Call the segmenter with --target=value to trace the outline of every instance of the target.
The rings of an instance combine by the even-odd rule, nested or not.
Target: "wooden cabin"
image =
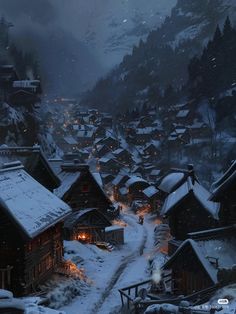
[[[184,183],[167,197],[161,210],[161,216],[164,218],[168,218],[171,233],[173,237],[177,240],[185,240],[189,232],[204,230],[208,228],[214,228],[218,226],[220,204],[209,201],[210,194],[207,190],[191,177],[188,177],[186,182]]]
[[[233,266],[236,262],[236,256],[235,252],[236,248],[236,242],[235,233],[230,237],[223,237],[215,239],[210,238],[198,240],[189,239],[185,240],[177,250],[163,266],[163,272],[167,271],[171,271],[170,276],[172,287],[172,292],[177,295],[188,295],[213,286],[222,282],[222,270],[231,270],[233,274]],[[225,285],[232,283],[231,278],[227,282],[223,281]]]
[[[106,155],[106,154],[111,152],[111,151],[108,146],[104,145],[98,145],[96,146],[95,155],[96,157],[101,158]]]
[[[0,163],[7,163],[19,161],[23,164],[27,172],[36,180],[44,186],[49,190],[52,191],[60,185],[60,181],[52,169],[41,149],[40,146],[35,146],[31,147],[0,147]]]
[[[126,182],[125,186],[128,190],[128,200],[130,204],[135,200],[143,200],[144,198],[143,194],[143,190],[149,187],[149,183],[142,178],[141,177],[133,176]]]
[[[115,201],[121,201],[121,197],[119,196],[121,196],[119,190],[123,187],[130,177],[129,176],[129,175],[122,174],[118,174],[112,182],[113,190],[113,194]]]
[[[117,149],[118,149],[119,145],[119,140],[111,136],[107,136],[109,137],[105,137],[101,139],[96,142],[96,145],[106,145],[109,149],[113,151]]]
[[[89,166],[84,164],[79,164],[75,161],[70,163],[63,163],[59,166],[57,162],[58,169],[57,174],[61,181],[60,187],[54,190],[55,194],[68,204],[70,205],[73,211],[77,211],[83,209],[92,208],[96,208],[104,214],[105,216],[113,218],[118,214],[113,205],[111,201],[107,196],[102,188],[98,183],[89,169]]]
[[[100,212],[96,208],[91,209],[89,208],[87,209],[82,209],[79,211],[73,213],[65,220],[64,227],[64,236],[66,240],[78,240],[84,243],[94,243],[98,241],[105,241],[105,228],[111,226],[110,221]]]
[[[148,203],[150,207],[150,211],[152,211],[158,213],[160,210],[161,206],[161,202],[159,196],[159,190],[154,186],[150,186],[143,190],[144,198],[144,200]]]
[[[114,151],[113,150],[113,155],[114,155],[116,160],[117,160],[122,164],[128,166],[133,162],[132,156],[129,151],[125,150],[127,149],[120,148],[118,149]]]
[[[98,166],[100,171],[104,173],[110,173],[114,175],[118,174],[122,165],[117,161],[113,155],[108,154],[103,157],[99,159],[99,164]]]
[[[62,229],[63,221],[71,211],[70,207],[59,199],[30,176],[23,168],[23,166],[14,166],[0,169],[0,222],[0,288],[5,289],[9,289],[14,292],[17,296],[27,294],[34,292],[38,285],[48,279],[62,261],[63,250],[62,235]]]
[[[213,184],[213,190],[212,195],[210,199],[215,202],[220,202],[221,204],[220,217],[220,221],[221,225],[231,225],[236,223],[236,192],[235,194],[236,188],[236,161],[234,161],[231,166],[223,175],[218,181]]]
[[[23,80],[19,81],[15,81],[13,82],[11,94],[9,99],[10,103],[14,105],[15,106],[23,106],[28,108],[29,109],[33,108],[35,105],[40,103],[41,99],[40,100],[40,95],[42,92],[41,85],[39,80]]]

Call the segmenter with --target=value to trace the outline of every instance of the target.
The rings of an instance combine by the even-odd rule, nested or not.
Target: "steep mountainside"
[[[233,24],[236,19],[236,2],[232,0],[196,0],[190,1],[182,0],[178,0],[176,6],[172,9],[171,16],[167,18],[160,28],[150,33],[145,42],[141,40],[138,46],[135,46],[131,55],[126,55],[121,64],[117,67],[106,77],[100,80],[93,89],[84,96],[82,103],[89,106],[97,106],[104,109],[109,110],[112,103],[112,108],[122,109],[135,107],[141,105],[160,91],[162,93],[165,88],[170,84],[178,88],[186,83],[188,75],[187,69],[189,61],[194,55],[201,53],[202,49],[213,35],[217,24],[222,25],[227,15],[229,15]]]

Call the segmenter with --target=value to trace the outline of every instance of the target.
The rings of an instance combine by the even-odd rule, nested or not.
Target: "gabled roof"
[[[58,198],[52,193],[35,180],[24,170],[22,166],[3,169],[0,170],[0,206],[9,217],[11,219],[16,223],[21,231],[29,238],[33,238],[65,218],[71,211],[70,207]]]
[[[86,216],[89,216],[94,215],[99,218],[100,222],[102,222],[103,225],[108,227],[112,225],[108,219],[99,211],[95,208],[88,208],[90,209],[85,209],[77,211],[69,215],[64,224],[64,227],[67,228],[72,228],[80,223],[80,221],[84,223]],[[91,227],[95,225],[97,226],[99,224],[89,224],[90,228]]]
[[[38,162],[42,162],[43,166],[47,173],[47,174],[54,183],[54,188],[58,187],[60,183],[50,164],[41,149],[40,146],[34,146],[32,147],[0,147],[0,164],[12,162],[16,161],[20,161],[23,165],[28,173],[33,176],[38,181],[43,184],[41,181],[41,179],[40,175],[37,171],[35,174],[35,170],[38,164]],[[46,184],[45,187],[49,188]]]
[[[144,195],[149,198],[151,198],[157,194],[158,194],[159,190],[155,188],[157,187],[153,186],[149,186],[149,187],[143,190]]]
[[[235,252],[236,248],[236,238],[234,237],[225,242],[224,239],[211,240],[203,241],[195,241],[191,239],[185,240],[182,244],[164,265],[163,269],[169,268],[174,261],[183,251],[187,246],[190,246],[201,264],[212,281],[215,285],[218,282],[217,277],[218,269],[217,267],[210,262],[211,258],[218,259],[218,267],[221,268],[231,268],[236,262],[236,256]]]
[[[173,172],[168,174],[161,180],[161,181],[158,187],[161,191],[168,193],[171,193],[174,188],[184,179],[184,173],[182,172]]]
[[[236,187],[236,162],[235,160],[228,170],[224,173],[222,177],[212,185],[213,192],[211,197],[209,198],[214,201],[218,201],[219,199],[225,191],[231,187]]]
[[[146,180],[143,179],[143,178],[136,176],[131,176],[131,177],[125,184],[126,187],[128,188],[134,184],[136,183],[143,182],[147,183]]]
[[[193,183],[191,178],[189,177],[188,177],[186,182],[182,184],[179,188],[170,194],[168,196],[166,199],[161,211],[161,215],[169,215],[171,211],[175,209],[188,195],[192,194],[201,204],[204,209],[208,211],[211,216],[215,219],[219,219],[218,215],[220,207],[220,204],[218,203],[213,202],[209,201],[209,199],[210,193],[202,186],[197,182],[196,181]]]

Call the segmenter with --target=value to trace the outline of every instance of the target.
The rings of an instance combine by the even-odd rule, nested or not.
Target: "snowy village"
[[[86,3],[81,0],[61,1],[0,0],[0,314],[11,314],[236,314],[236,2],[232,0],[164,0],[147,2],[143,0],[109,1],[96,0]]]

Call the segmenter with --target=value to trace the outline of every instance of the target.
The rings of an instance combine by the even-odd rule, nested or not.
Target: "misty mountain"
[[[191,1],[179,0],[172,10],[170,17],[167,17],[161,27],[149,34],[146,41],[140,41],[138,46],[134,46],[133,50],[131,55],[126,55],[120,65],[113,70],[109,75],[98,81],[94,89],[87,93],[83,99],[82,103],[89,106],[95,105],[108,110],[115,107],[119,110],[140,106],[151,97],[158,98],[158,94],[163,94],[164,90],[171,84],[175,88],[180,88],[186,83],[188,76],[187,70],[190,59],[196,54],[200,54],[203,48],[214,34],[217,24],[222,25],[227,15],[229,15],[233,24],[236,19],[236,3],[232,0],[195,0]]]
[[[163,0],[159,1],[131,0],[113,1],[93,0],[89,1],[79,0],[70,0],[69,6],[67,0],[10,0],[0,0],[1,13],[16,26],[10,30],[12,38],[23,50],[33,50],[38,57],[42,74],[42,79],[45,93],[52,95],[76,95],[90,87],[113,66],[119,63],[125,54],[131,51],[133,44],[137,43],[141,37],[145,39],[150,30],[160,25],[177,0]]]

